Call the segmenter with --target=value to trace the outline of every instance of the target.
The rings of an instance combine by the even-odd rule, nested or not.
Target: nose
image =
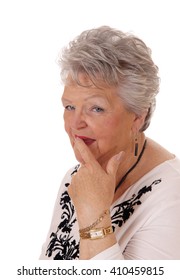
[[[76,109],[74,112],[73,116],[72,117],[71,124],[71,128],[75,130],[78,130],[86,127],[87,125],[85,116],[83,112],[79,110]]]

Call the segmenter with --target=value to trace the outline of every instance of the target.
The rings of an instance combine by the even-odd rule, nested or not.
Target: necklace
[[[127,171],[118,184],[115,189],[115,193],[117,190],[125,180],[129,173],[136,167],[140,160],[144,152],[146,146],[147,140],[145,140],[145,141],[140,154],[139,155],[137,160],[133,166]]]

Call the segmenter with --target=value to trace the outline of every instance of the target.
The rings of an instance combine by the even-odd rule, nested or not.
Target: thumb
[[[112,174],[110,175],[116,176],[116,175],[118,168],[124,157],[125,152],[123,151],[120,152],[120,153],[113,156],[109,161],[106,168],[107,174]]]

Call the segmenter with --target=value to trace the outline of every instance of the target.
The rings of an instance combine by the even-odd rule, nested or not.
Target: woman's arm
[[[78,138],[75,145],[84,161],[81,167],[78,171],[72,178],[71,184],[69,187],[68,191],[76,210],[79,227],[81,229],[87,228],[97,220],[103,211],[110,209],[113,199],[116,180],[116,173],[120,163],[122,159],[122,153],[119,154],[112,157],[107,165],[106,172],[100,165],[96,160],[86,145],[82,140]],[[85,239],[83,238],[80,239],[80,259],[89,259],[108,248],[112,247],[117,242],[114,233],[108,233],[104,238],[92,239],[90,237],[93,232],[87,231],[89,237]],[[111,219],[108,213],[98,224],[96,228],[92,228],[92,230],[104,232],[107,228],[111,227]]]

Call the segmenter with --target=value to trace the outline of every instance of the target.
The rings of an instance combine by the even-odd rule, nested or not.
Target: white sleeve
[[[118,243],[115,244],[109,248],[98,254],[92,258],[90,259],[93,260],[124,260],[124,258],[121,252],[121,251],[120,247]]]
[[[176,179],[171,179],[171,188],[169,188],[165,185],[151,196],[147,203],[142,204],[143,216],[139,216],[140,221],[145,217],[144,223],[138,224],[138,220],[134,221],[134,232],[130,238],[127,238],[127,242],[124,248],[121,244],[122,240],[117,238],[118,243],[98,254],[91,259],[94,260],[124,260],[122,259],[131,260],[180,260],[180,202],[179,179],[176,183]],[[132,229],[127,227],[126,232],[126,236]],[[119,232],[123,229],[119,228]]]
[[[61,219],[61,212],[58,210],[60,209],[59,204],[60,199],[61,195],[65,188],[65,184],[71,181],[71,173],[73,172],[74,168],[71,168],[65,175],[61,182],[56,199],[53,210],[53,212],[51,220],[49,229],[45,242],[43,243],[41,253],[39,259],[42,260],[49,259],[46,255],[47,245],[48,247],[49,241],[49,237],[52,232],[56,232],[57,226],[59,222]]]

